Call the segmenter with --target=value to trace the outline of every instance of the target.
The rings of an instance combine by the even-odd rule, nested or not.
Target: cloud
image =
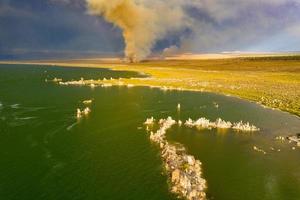
[[[0,52],[14,52],[13,49],[24,49],[28,51],[42,50],[56,51],[101,52],[118,53],[125,48],[125,55],[134,59],[142,59],[153,52],[155,53],[164,51],[168,53],[181,52],[213,52],[255,49],[264,50],[284,50],[289,49],[300,50],[300,23],[300,0],[169,0],[88,0],[89,4],[84,0],[28,0],[24,1],[16,0],[0,0]],[[124,13],[117,12],[119,19],[113,19],[104,12],[103,8],[97,9],[105,4],[107,10],[121,4],[126,2],[137,10],[134,14],[125,17]],[[97,3],[97,8],[89,8],[96,16],[87,14],[87,7]],[[135,22],[134,26],[125,27],[121,22],[129,22],[130,20]],[[129,31],[124,28],[128,28],[133,32]]]
[[[300,38],[300,22],[293,24],[292,26],[287,28],[287,31],[291,36]]]
[[[62,6],[66,6],[70,8],[77,9],[84,9],[85,7],[85,1],[83,0],[48,0],[49,4],[51,4],[57,6],[57,5]]]
[[[192,10],[194,17],[194,22],[192,34],[190,37],[184,37],[182,41],[182,46],[185,50],[197,52],[202,51],[217,51],[246,50],[255,44],[261,43],[274,35],[279,34],[285,31],[296,22],[300,20],[300,5],[299,1],[289,0],[271,0],[267,1],[253,0],[216,0],[212,1],[208,0],[203,0],[198,2]]]
[[[110,1],[102,0],[87,0],[89,10],[93,14],[103,16],[107,21],[112,23],[123,30],[123,36],[126,44],[125,55],[128,57],[142,59],[150,54],[152,49],[164,49],[169,47],[157,47],[158,44],[163,44],[162,40],[167,40],[171,37],[178,37],[179,43],[175,45],[180,47],[182,51],[191,51],[195,52],[204,51],[242,50],[254,44],[263,41],[271,35],[283,31],[300,19],[300,4],[298,0],[270,0],[266,1],[256,0],[158,0],[114,0]],[[175,44],[170,44],[171,48],[172,50]],[[174,32],[181,33],[181,35],[174,34]]]
[[[0,17],[21,17],[30,18],[34,18],[34,15],[32,13],[25,10],[20,9],[16,8],[13,7],[8,4],[2,4],[2,6],[0,2]]]
[[[71,4],[62,3],[61,1],[51,1],[30,0],[26,1],[24,6],[24,1],[14,0],[0,2],[0,54],[7,52],[19,54],[19,52],[15,52],[14,49],[22,49],[28,52],[37,51],[46,52],[43,50],[55,51],[59,52],[63,51],[94,52],[94,51],[108,53],[119,52],[124,46],[119,30],[104,22],[104,20],[96,17],[89,16],[86,12],[85,8],[76,8]],[[85,5],[85,1],[78,1]]]
[[[168,47],[163,50],[163,56],[170,56],[178,54],[180,51],[180,49],[175,45],[171,45],[173,46]]]

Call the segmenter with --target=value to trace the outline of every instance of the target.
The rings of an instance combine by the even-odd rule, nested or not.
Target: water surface
[[[35,199],[63,200],[70,199],[129,199],[146,200],[176,199],[168,190],[167,179],[162,173],[162,165],[157,147],[151,144],[142,124],[147,117],[164,118],[171,116],[176,119],[185,120],[190,117],[195,118],[204,117],[214,120],[219,117],[231,121],[247,120],[262,129],[259,133],[248,134],[231,131],[200,130],[174,126],[168,133],[168,141],[182,143],[188,151],[203,163],[204,175],[208,182],[208,194],[211,199],[229,200],[252,199],[300,199],[300,149],[292,150],[293,145],[274,140],[275,136],[292,134],[300,132],[300,119],[289,114],[264,108],[256,104],[230,97],[206,93],[172,91],[164,92],[159,90],[142,87],[130,88],[123,87],[101,88],[62,86],[49,82],[45,83],[45,79],[61,78],[65,80],[106,78],[135,77],[140,75],[130,72],[114,72],[102,69],[74,68],[67,68],[48,66],[12,65],[0,65],[0,199],[30,200]],[[81,102],[87,99],[94,99],[90,116],[79,121],[76,118],[76,109],[85,107]],[[254,145],[267,151],[266,156],[253,150]],[[177,103],[181,103],[181,112],[176,109]],[[216,109],[215,104],[220,105]]]

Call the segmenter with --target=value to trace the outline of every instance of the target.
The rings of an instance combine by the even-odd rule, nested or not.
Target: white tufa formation
[[[231,122],[227,122],[223,120],[220,118],[218,118],[215,123],[215,127],[217,128],[228,129],[232,127],[232,123]]]
[[[165,169],[169,177],[171,186],[171,191],[176,194],[183,198],[190,200],[206,200],[206,194],[205,192],[207,188],[206,181],[202,176],[201,162],[190,155],[187,155],[185,149],[174,145],[170,145],[165,139],[167,130],[177,123],[170,116],[166,119],[160,119],[159,122],[160,127],[155,133],[153,132],[150,133],[150,140],[155,143],[159,145],[161,152],[161,156],[164,163]],[[152,118],[145,121],[148,122],[154,122]]]
[[[245,123],[242,122],[244,121],[239,121],[241,122],[234,123],[234,124],[232,128],[236,130],[245,131],[253,132],[257,131],[261,130],[260,129],[253,125],[250,125],[249,122]]]
[[[92,104],[93,100],[85,100],[84,99],[83,104],[87,104],[85,105],[89,104]]]
[[[78,107],[77,110],[77,119],[79,119],[83,117],[84,116],[85,116],[89,115],[91,111],[89,107],[86,107],[85,109],[81,111]]]
[[[253,132],[261,130],[252,124],[251,126],[249,122],[245,123],[244,123],[241,121],[236,123],[232,123],[228,121],[225,121],[220,118],[218,118],[215,122],[211,122],[211,121],[205,118],[199,118],[198,120],[194,121],[193,120],[189,118],[185,123],[185,126],[192,128],[193,127],[201,128],[206,129],[218,128],[221,129],[229,129],[231,128],[235,130],[247,132]]]
[[[182,104],[178,103],[177,108],[178,111],[180,111],[181,107],[181,105]]]
[[[144,123],[146,125],[153,125],[155,121],[156,120],[152,117],[147,119],[146,120]]]
[[[299,148],[300,146],[300,133],[296,134],[297,135],[287,137],[287,139],[291,142],[296,143]]]
[[[259,148],[255,146],[253,146],[253,150],[259,152],[264,153],[262,154],[267,154],[267,152],[262,149]]]

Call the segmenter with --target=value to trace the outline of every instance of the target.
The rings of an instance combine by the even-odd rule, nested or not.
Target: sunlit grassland
[[[257,102],[269,107],[278,109],[292,113],[300,116],[300,56],[285,56],[281,57],[260,57],[223,59],[197,60],[173,60],[147,61],[140,63],[133,64],[119,63],[109,63],[91,59],[87,60],[51,61],[51,64],[55,63],[56,65],[110,68],[114,70],[122,70],[135,71],[143,74],[147,74],[149,78],[142,78],[122,79],[122,84],[142,86],[151,86],[162,87],[166,90],[171,89],[205,91],[212,92],[235,96]],[[111,80],[99,81],[115,85],[120,84],[120,80]],[[49,64],[49,62],[44,62],[44,64]]]
[[[282,59],[278,58],[265,58],[210,60],[188,61],[152,61],[139,64],[127,65],[117,67],[113,67],[113,69],[133,70],[148,74],[152,78],[144,79],[133,79],[125,80],[126,83],[136,85],[162,86],[170,88],[196,90],[213,92],[236,96],[257,102],[272,108],[277,108],[300,116],[300,59],[293,58],[289,59],[283,57]]]

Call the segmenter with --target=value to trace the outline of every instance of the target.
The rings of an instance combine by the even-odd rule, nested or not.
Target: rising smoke
[[[270,0],[266,1],[256,0],[85,0],[90,14],[100,16],[109,22],[120,28],[123,32],[123,36],[126,44],[125,53],[126,58],[131,62],[135,62],[145,59],[150,53],[157,41],[161,40],[171,33],[178,32],[188,29],[191,33],[188,38],[184,35],[180,37],[180,46],[173,46],[166,48],[163,53],[170,54],[181,51],[198,52],[204,49],[207,50],[229,50],[245,46],[265,40],[272,34],[288,28],[292,25],[295,27],[299,25],[300,11],[300,4],[299,0]],[[285,12],[280,11],[285,10]]]
[[[125,55],[129,62],[136,62],[145,58],[150,54],[153,47],[158,40],[162,39],[170,32],[178,31],[191,25],[191,19],[185,12],[183,5],[176,3],[175,6],[166,1],[156,0],[146,1],[148,0],[86,0],[90,14],[102,16],[109,22],[122,29],[126,46],[125,51]]]

